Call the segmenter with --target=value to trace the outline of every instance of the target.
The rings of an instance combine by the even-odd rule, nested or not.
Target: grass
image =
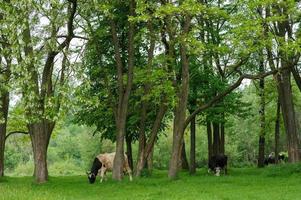
[[[106,182],[102,183],[88,184],[86,176],[78,176],[50,177],[49,182],[39,185],[34,183],[32,177],[5,177],[0,180],[0,200],[57,200],[69,200],[83,199],[87,200],[98,199],[112,199],[133,200],[137,199],[151,200],[156,199],[169,200],[175,200],[179,199],[192,200],[243,200],[247,199],[258,200],[265,200],[269,199],[276,200],[301,200],[301,164],[296,165],[288,165],[268,167],[264,169],[249,168],[235,169],[230,169],[228,176],[217,177],[207,174],[206,169],[200,169],[195,176],[191,176],[186,172],[180,172],[179,179],[172,181],[168,180],[166,171],[154,171],[153,176],[145,178],[136,178],[130,183],[127,176],[122,182],[115,182],[110,179]]]

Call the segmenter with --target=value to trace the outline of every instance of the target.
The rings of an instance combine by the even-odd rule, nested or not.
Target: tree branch
[[[198,114],[208,108],[217,103],[235,89],[240,86],[242,81],[245,79],[251,79],[253,80],[263,78],[273,74],[275,74],[279,72],[284,69],[284,67],[282,68],[276,69],[268,72],[256,74],[257,75],[246,74],[242,74],[236,82],[230,86],[223,92],[219,94],[214,97],[208,102],[205,104],[204,104],[198,108],[189,116],[187,118],[185,121],[183,130],[184,132],[186,128],[192,119]]]
[[[28,135],[29,133],[25,131],[11,131],[13,132],[9,132],[5,137],[5,141],[6,141],[8,137],[12,135],[17,133],[26,134]]]

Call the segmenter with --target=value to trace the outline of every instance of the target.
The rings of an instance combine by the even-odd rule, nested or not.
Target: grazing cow
[[[271,152],[268,157],[264,159],[264,164],[266,165],[271,164],[275,164],[276,162],[275,153],[273,152]],[[287,159],[287,155],[284,153],[282,152],[278,154],[278,161],[281,162],[285,162]]]
[[[211,157],[209,160],[208,167],[209,167],[208,172],[212,171],[214,172],[216,176],[220,176],[221,169],[222,170],[224,170],[224,174],[227,174],[227,159],[228,159],[226,155],[220,154],[212,156]]]
[[[115,152],[111,153],[108,153],[100,154],[95,158],[90,172],[87,172],[88,177],[89,181],[91,184],[95,182],[97,174],[99,173],[100,177],[101,177],[100,182],[102,182],[104,177],[105,175],[106,177],[106,171],[112,171],[114,158],[115,158]],[[124,161],[123,170],[129,174],[130,180],[131,182],[132,180],[132,172],[129,166],[128,161],[126,154],[124,154]]]

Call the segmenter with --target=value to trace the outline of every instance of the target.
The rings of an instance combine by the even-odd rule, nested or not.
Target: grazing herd
[[[106,180],[106,172],[108,171],[112,171],[114,158],[115,158],[115,152],[111,153],[109,153],[99,154],[94,160],[91,169],[87,174],[88,175],[88,179],[91,184],[95,182],[97,176],[99,173],[100,178],[100,182],[102,182],[105,177]],[[213,172],[215,176],[220,176],[222,171],[224,175],[227,175],[227,171],[228,157],[222,154],[219,154],[211,156],[208,162],[208,173],[209,173]],[[124,164],[123,169],[124,173],[128,173],[130,180],[131,182],[132,180],[132,171],[128,163],[128,159],[125,153],[124,158]],[[264,161],[265,165],[271,164],[275,164],[276,163],[275,152],[271,152],[268,157],[266,157]],[[287,155],[284,153],[279,153],[278,158],[279,162],[283,162],[287,160]]]

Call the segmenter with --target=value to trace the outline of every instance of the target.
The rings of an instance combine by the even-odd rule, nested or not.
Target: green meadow
[[[155,170],[150,177],[135,178],[131,183],[126,176],[122,182],[116,182],[111,180],[109,175],[109,180],[100,184],[99,178],[95,184],[89,184],[87,180],[86,176],[66,176],[50,177],[46,184],[39,185],[34,182],[32,177],[4,177],[0,183],[0,200],[59,200],[94,199],[151,200],[155,199],[186,200],[190,199],[193,200],[197,199],[202,200],[242,200],[246,199],[255,200],[301,200],[301,164],[296,165],[287,165],[267,167],[263,169],[251,168],[237,168],[229,170],[229,175],[217,177],[207,173],[205,169],[200,169],[195,176],[191,176],[186,172],[181,172],[178,179],[172,181],[167,178],[167,172],[162,170]]]

